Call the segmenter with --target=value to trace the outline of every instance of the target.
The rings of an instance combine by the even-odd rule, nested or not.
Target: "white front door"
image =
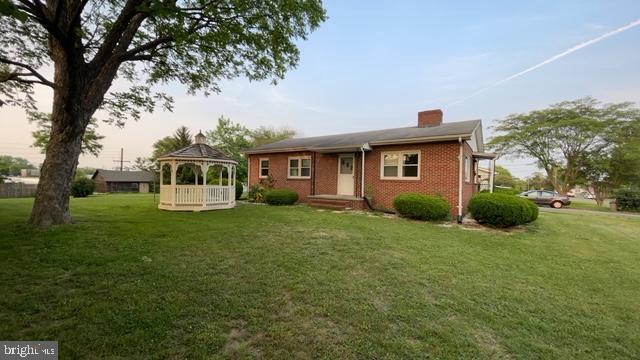
[[[354,155],[339,155],[338,168],[338,176],[337,195],[354,195]]]

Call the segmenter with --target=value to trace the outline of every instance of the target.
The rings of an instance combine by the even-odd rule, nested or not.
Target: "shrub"
[[[236,180],[235,187],[235,199],[238,200],[242,195],[244,191],[244,187],[242,183],[241,182]]]
[[[288,189],[275,189],[268,191],[265,195],[265,202],[270,205],[291,205],[298,201],[298,195],[295,191]]]
[[[622,188],[615,191],[615,198],[617,210],[622,211],[640,211],[640,189],[636,188]]]
[[[511,188],[503,188],[498,187],[494,188],[494,193],[498,193],[510,195],[517,195],[521,193],[521,191]]]
[[[260,203],[264,201],[265,195],[267,191],[264,186],[258,184],[250,187],[247,197],[249,201],[257,202]]]
[[[404,193],[399,195],[395,198],[393,203],[395,208],[399,214],[405,217],[422,220],[443,220],[448,218],[450,213],[450,206],[447,200],[439,196],[432,196],[419,193]]]
[[[495,187],[494,189],[494,193],[498,193],[512,195],[518,195],[522,192],[521,191],[511,188],[505,188]],[[489,190],[485,189],[486,190],[481,190],[480,193],[489,193]]]
[[[95,187],[94,181],[90,179],[86,178],[80,178],[73,181],[72,185],[71,192],[74,197],[86,197],[94,193]]]
[[[527,199],[505,194],[493,193],[481,193],[475,195],[471,200],[469,204],[469,210],[473,218],[480,223],[488,224],[498,227],[507,227],[524,224],[534,221],[538,216],[538,208],[534,203]]]
[[[538,217],[539,213],[539,208],[535,202],[528,200],[524,202],[528,205],[529,209],[529,215],[527,223],[535,221]]]

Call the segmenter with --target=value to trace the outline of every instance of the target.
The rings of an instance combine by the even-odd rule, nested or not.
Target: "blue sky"
[[[181,124],[197,131],[211,129],[221,114],[247,126],[289,126],[306,136],[414,125],[420,110],[442,108],[446,122],[480,118],[484,122],[486,138],[491,135],[491,121],[516,112],[525,112],[564,100],[593,96],[605,102],[640,101],[640,25],[577,51],[545,66],[456,104],[451,104],[483,88],[541,62],[578,44],[640,19],[640,1],[631,1],[458,1],[386,1],[378,2],[326,1],[329,19],[301,45],[301,62],[276,86],[239,79],[223,83],[221,94],[208,97],[186,95],[182,86],[170,85],[166,89],[176,100],[174,113],[151,113],[137,123],[130,123],[122,130],[102,125],[100,132],[107,136],[104,153],[100,158],[82,157],[81,166],[109,166],[121,147],[125,147],[125,158],[149,155],[153,141],[170,133]],[[19,110],[1,109],[0,113],[8,115],[11,130],[0,134],[0,152],[26,156],[34,162],[42,161],[36,150],[28,148],[30,127]],[[525,176],[535,170],[527,160],[503,161],[516,175]],[[43,111],[50,105],[50,93],[40,92]]]

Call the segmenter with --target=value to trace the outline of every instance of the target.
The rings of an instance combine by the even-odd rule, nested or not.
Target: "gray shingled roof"
[[[142,171],[122,171],[101,169],[97,169],[91,178],[93,179],[99,174],[108,182],[154,182],[154,175],[152,172]]]
[[[471,135],[477,127],[481,124],[480,120],[465,121],[448,123],[443,123],[437,126],[425,127],[412,127],[398,128],[352,133],[334,135],[288,139],[255,147],[247,151],[247,153],[256,153],[269,151],[290,150],[316,150],[347,147],[358,147],[368,143],[374,146],[376,142],[409,141],[414,138],[417,141],[427,141],[431,138],[435,139],[449,137],[455,137],[459,136],[466,137]]]
[[[195,158],[212,159],[230,161],[235,161],[223,152],[206,144],[197,143],[186,147],[170,153],[162,155],[157,159],[172,158]]]

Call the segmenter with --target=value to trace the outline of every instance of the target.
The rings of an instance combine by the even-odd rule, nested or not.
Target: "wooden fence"
[[[28,197],[32,197],[36,195],[37,184],[10,183],[9,183],[0,183],[0,198],[7,198]]]

